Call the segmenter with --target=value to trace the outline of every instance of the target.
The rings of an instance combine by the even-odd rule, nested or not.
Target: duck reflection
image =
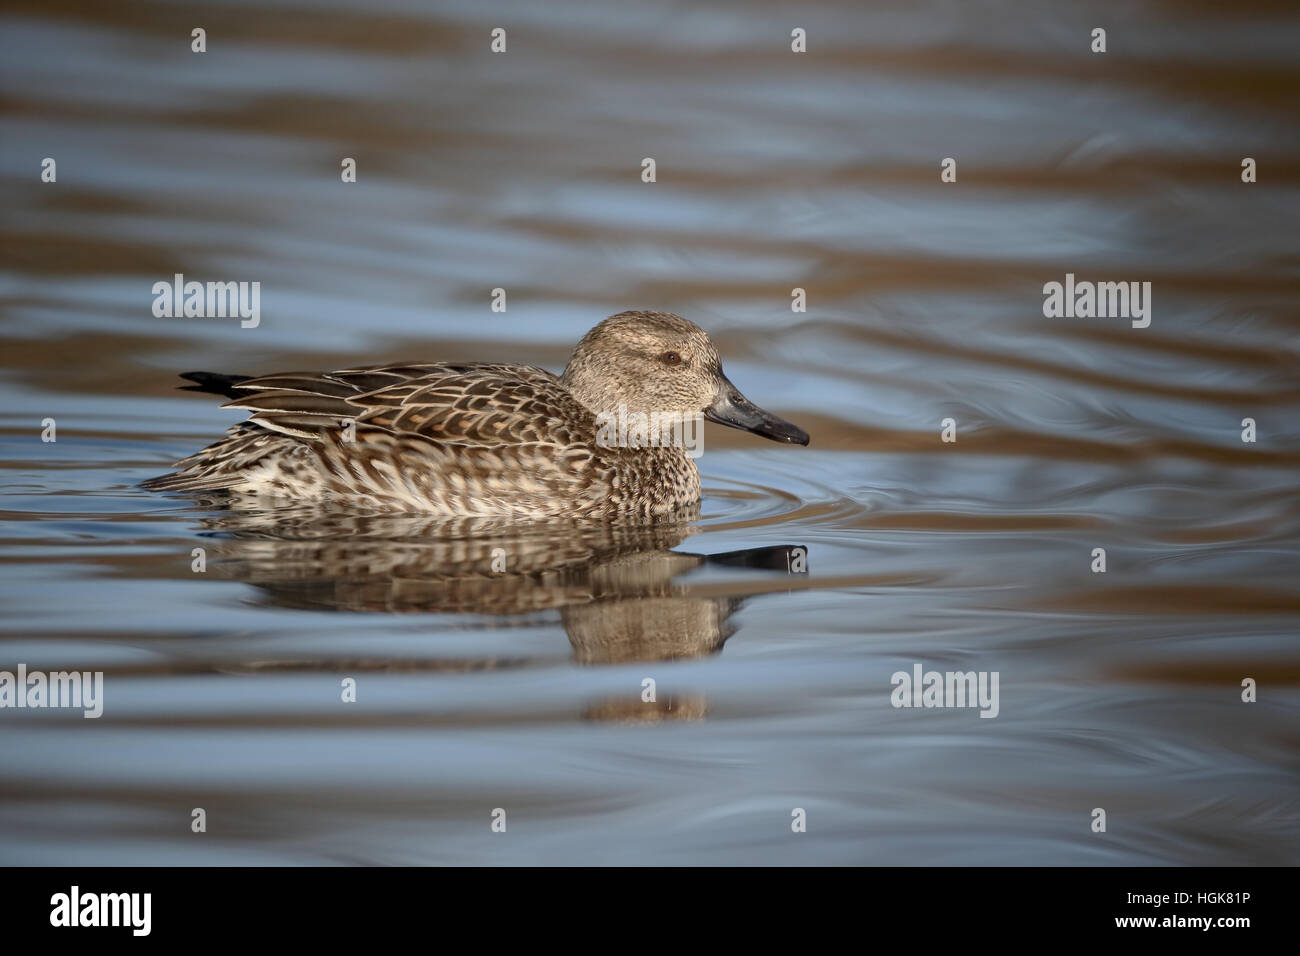
[[[676,579],[704,565],[800,573],[806,552],[798,546],[766,547],[709,555],[673,550],[696,531],[689,523],[697,514],[691,510],[672,521],[643,525],[580,521],[510,522],[500,519],[443,519],[427,516],[337,514],[313,509],[308,511],[254,512],[231,510],[203,521],[204,534],[216,538],[210,570],[255,586],[269,604],[289,608],[356,612],[471,614],[500,618],[558,615],[573,649],[573,659],[582,666],[701,658],[718,653],[735,628],[728,621],[745,600],[710,587],[708,596],[694,594]],[[584,713],[589,719],[648,720],[703,717],[708,709],[702,696],[665,696],[652,701],[637,696],[593,702]],[[486,660],[463,662],[467,669],[493,665]],[[374,661],[375,669],[392,669],[381,661]]]

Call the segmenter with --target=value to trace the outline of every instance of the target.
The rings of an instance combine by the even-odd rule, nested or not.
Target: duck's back
[[[664,475],[677,485],[695,480],[695,488],[673,487],[656,499],[643,484],[651,462],[631,459],[625,449],[602,448],[595,443],[596,419],[552,373],[529,365],[435,363],[362,367],[331,372],[282,373],[260,377],[188,375],[207,390],[235,396],[223,406],[250,411],[250,419],[201,452],[177,463],[178,472],[145,483],[156,490],[220,491],[306,500],[344,498],[386,510],[409,510],[451,515],[505,515],[528,517],[614,513],[660,513],[698,494],[698,475],[689,461],[690,473]]]
[[[494,446],[542,441],[567,443],[595,419],[549,371],[528,365],[432,363],[364,367],[325,373],[282,373],[244,380],[237,385],[238,394],[223,406],[249,410],[252,421],[274,432],[314,439],[348,421],[362,428],[417,435],[441,441]]]

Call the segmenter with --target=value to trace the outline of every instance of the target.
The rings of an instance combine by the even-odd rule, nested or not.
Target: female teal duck
[[[686,441],[654,439],[652,432],[622,426],[640,413],[655,422],[686,421],[674,434],[679,440],[698,416],[786,443],[806,445],[810,439],[803,430],[753,405],[725,378],[718,353],[701,328],[674,314],[632,310],[605,319],[582,338],[561,377],[533,366],[443,363],[365,367],[325,373],[285,373],[256,377],[195,372],[181,376],[198,384],[186,388],[230,396],[224,406],[249,410],[253,415],[214,444],[175,464],[176,472],[144,482],[148,489],[185,492],[217,491],[300,501],[344,501],[370,509],[427,513],[452,517],[499,516],[514,518],[664,516],[694,507],[700,499],[699,472]]]

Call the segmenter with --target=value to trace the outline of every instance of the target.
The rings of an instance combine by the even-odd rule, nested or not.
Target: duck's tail
[[[203,491],[227,489],[238,482],[238,474],[220,467],[224,456],[213,453],[239,447],[253,436],[253,430],[245,424],[233,427],[225,438],[199,453],[174,464],[178,471],[149,479],[141,483],[142,488],[157,491]],[[233,398],[238,396],[235,386],[252,376],[196,371],[181,373],[180,377],[196,384],[178,387],[182,390],[213,394]]]
[[[220,395],[230,398],[235,398],[240,394],[235,388],[238,384],[248,380],[253,376],[196,371],[192,372],[181,373],[180,377],[197,384],[185,386],[179,386],[179,389]]]

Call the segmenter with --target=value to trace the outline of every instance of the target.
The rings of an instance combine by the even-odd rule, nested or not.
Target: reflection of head
[[[718,652],[733,631],[725,623],[740,602],[736,599],[706,599],[675,596],[604,601],[596,604],[573,606],[562,610],[562,619],[578,662],[585,664],[670,660],[701,657]]]
[[[708,714],[707,700],[701,695],[672,695],[653,702],[645,702],[636,697],[626,698],[608,698],[593,703],[583,710],[583,719],[606,722],[655,723],[670,720],[703,720]]]

